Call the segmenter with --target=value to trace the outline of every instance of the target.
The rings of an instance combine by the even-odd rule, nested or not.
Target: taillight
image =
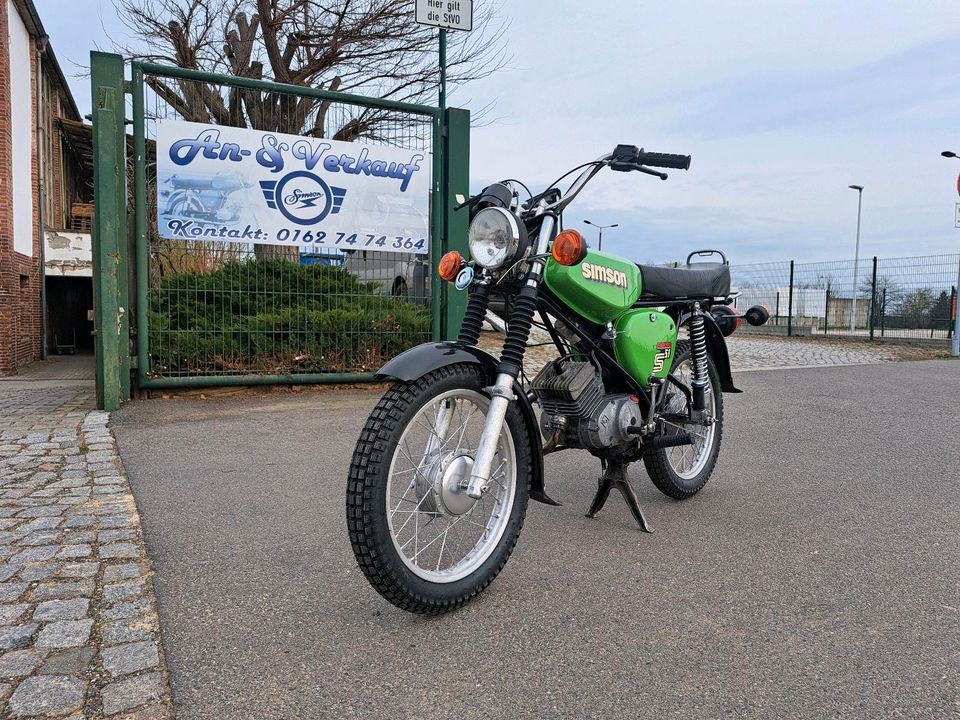
[[[735,308],[723,305],[716,305],[709,310],[714,319],[723,336],[730,336],[741,327],[741,317],[739,311]]]

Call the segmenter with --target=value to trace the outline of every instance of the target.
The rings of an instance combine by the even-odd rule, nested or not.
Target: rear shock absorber
[[[702,412],[706,409],[706,389],[709,382],[705,324],[705,320],[699,304],[696,302],[689,326],[693,370],[693,377],[691,385],[693,404],[693,411]]]
[[[468,345],[476,345],[479,340],[482,327],[489,304],[490,286],[486,284],[480,284],[475,286],[469,295],[465,315],[458,336],[458,342]]]

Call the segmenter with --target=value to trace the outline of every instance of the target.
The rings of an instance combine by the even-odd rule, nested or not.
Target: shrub
[[[298,265],[283,259],[252,259],[228,263],[210,273],[183,272],[165,276],[150,293],[150,332],[151,370],[155,375],[335,372],[361,372],[375,369],[388,358],[413,345],[430,339],[430,309],[383,295],[377,283],[365,283],[343,269],[318,265]]]

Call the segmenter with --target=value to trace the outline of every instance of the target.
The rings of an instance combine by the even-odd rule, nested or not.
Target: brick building
[[[88,170],[71,147],[64,125],[81,125],[80,114],[31,0],[0,0],[0,189],[0,375],[15,373],[20,367],[39,358],[57,342],[47,331],[51,314],[44,312],[50,282],[45,284],[45,274],[64,275],[69,272],[89,286],[90,266],[89,215],[91,188]],[[73,237],[65,242],[78,248],[70,256],[72,263],[67,270],[55,251],[52,265],[44,261],[50,250],[50,229],[67,232],[73,228],[77,212],[87,217],[86,238]],[[86,305],[87,290],[78,286],[67,291],[55,286],[56,303],[63,311],[71,301]],[[52,243],[63,251],[63,237]]]

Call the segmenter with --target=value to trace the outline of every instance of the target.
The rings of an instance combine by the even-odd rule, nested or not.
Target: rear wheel
[[[723,402],[718,373],[708,355],[708,370],[709,384],[706,394],[706,405],[713,422],[708,425],[676,420],[661,420],[664,435],[669,436],[690,432],[694,443],[664,449],[646,448],[643,457],[646,468],[655,486],[663,493],[676,499],[684,499],[699,492],[711,476],[719,454],[723,425]],[[689,342],[679,342],[670,375],[689,388],[693,378],[693,361]],[[688,402],[684,393],[671,384],[668,388],[669,393],[664,412],[674,416],[687,415]]]
[[[489,406],[482,371],[475,365],[455,365],[438,369],[412,382],[396,382],[373,410],[362,432],[350,466],[346,503],[348,530],[357,561],[372,586],[392,604],[410,612],[436,614],[453,610],[477,596],[502,570],[517,541],[528,503],[531,468],[529,439],[519,410],[511,404],[498,441],[490,485],[476,501],[463,492],[462,485],[469,477]]]

